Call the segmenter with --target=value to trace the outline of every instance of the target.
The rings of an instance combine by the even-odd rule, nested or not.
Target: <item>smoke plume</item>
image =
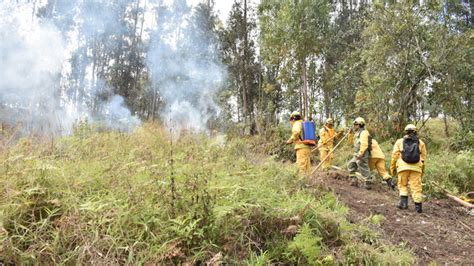
[[[0,3],[0,104],[1,120],[11,123],[22,122],[31,129],[42,131],[47,131],[65,126],[60,120],[70,118],[61,109],[59,95],[59,81],[63,62],[66,58],[65,43],[54,25],[48,22],[36,23],[25,22],[25,15],[20,11]]]
[[[33,4],[28,1],[20,1],[16,3],[7,1],[0,4],[0,122],[12,125],[21,124],[22,130],[26,133],[43,134],[70,134],[73,125],[82,120],[98,122],[108,127],[125,131],[139,124],[139,119],[131,114],[126,106],[122,97],[114,94],[113,89],[108,86],[98,76],[91,73],[91,61],[88,57],[81,60],[85,70],[78,79],[83,81],[80,89],[83,93],[83,97],[79,101],[73,100],[69,92],[71,89],[67,79],[73,68],[77,67],[71,59],[77,51],[78,47],[76,40],[83,38],[89,34],[99,34],[107,27],[120,30],[119,23],[106,13],[98,14],[96,9],[82,9],[82,13],[77,12],[79,4],[86,4],[79,1],[61,1],[57,4],[55,12],[60,13],[54,20],[52,16],[44,16],[40,18],[34,13],[41,8],[46,9],[46,3],[41,7],[42,0]],[[93,113],[91,103],[93,98],[97,98],[99,93],[107,92],[109,97],[102,99]],[[104,1],[88,1],[99,6]]]
[[[219,109],[214,100],[216,92],[222,85],[226,73],[219,57],[212,10],[208,5],[200,4],[192,9],[185,0],[161,1],[130,0],[32,1],[3,1],[0,6],[0,123],[21,124],[30,132],[69,134],[74,124],[82,120],[99,123],[107,127],[126,131],[140,124],[140,120],[127,108],[127,101],[119,94],[128,95],[127,87],[116,88],[112,85],[116,79],[116,69],[125,69],[121,64],[131,53],[125,54],[135,41],[130,25],[138,25],[129,22],[134,15],[140,13],[145,21],[140,31],[146,32],[139,40],[148,48],[142,72],[149,76],[137,82],[150,81],[143,89],[152,91],[163,105],[158,108],[162,119],[172,127],[199,130],[207,128],[210,120],[218,115]],[[129,76],[135,78],[139,74]]]
[[[168,7],[161,6],[156,15],[157,24],[156,31],[152,34],[150,50],[148,54],[148,62],[151,74],[152,85],[159,90],[166,105],[162,117],[168,125],[178,129],[183,128],[197,130],[205,129],[210,119],[220,111],[213,98],[217,91],[221,86],[225,77],[225,71],[219,59],[216,37],[211,28],[206,28],[206,22],[211,15],[209,7],[203,4],[198,5],[194,10],[189,7],[184,0],[178,0]]]

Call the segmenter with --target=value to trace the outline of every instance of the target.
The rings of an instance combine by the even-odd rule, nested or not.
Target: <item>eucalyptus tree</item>
[[[223,61],[228,70],[228,89],[233,91],[227,95],[227,100],[233,98],[237,105],[235,117],[237,121],[243,123],[243,128],[246,133],[255,132],[255,109],[258,102],[258,93],[261,82],[261,69],[257,58],[256,45],[256,25],[255,10],[248,0],[235,0],[225,27],[220,33],[221,48],[223,56]]]
[[[288,96],[291,104],[297,103],[302,114],[306,118],[311,118],[313,112],[312,108],[315,100],[311,90],[316,88],[310,88],[309,82],[316,74],[316,67],[310,67],[321,63],[322,57],[322,51],[326,41],[325,37],[328,27],[330,18],[329,13],[330,10],[328,1],[316,0],[263,0],[259,6],[261,26],[261,42],[262,56],[266,64],[273,64],[277,63],[280,65],[279,78],[287,90]]]

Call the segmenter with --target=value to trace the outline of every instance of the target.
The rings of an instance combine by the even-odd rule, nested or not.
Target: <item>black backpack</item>
[[[404,136],[403,143],[402,160],[407,163],[417,163],[420,161],[420,157],[419,140],[416,136],[417,135],[409,135],[405,137]]]

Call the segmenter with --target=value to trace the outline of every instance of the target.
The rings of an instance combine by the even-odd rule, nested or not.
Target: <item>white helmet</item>
[[[363,126],[365,125],[365,121],[362,117],[358,117],[354,120],[354,124],[357,124]]]
[[[404,130],[407,131],[412,131],[416,132],[417,130],[416,126],[413,124],[408,124],[405,128]]]

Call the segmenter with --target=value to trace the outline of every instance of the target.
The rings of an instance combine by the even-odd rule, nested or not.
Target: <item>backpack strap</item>
[[[368,150],[370,156],[372,149],[372,139],[373,139],[371,134],[370,133],[369,131],[368,142],[368,146],[367,150]]]

